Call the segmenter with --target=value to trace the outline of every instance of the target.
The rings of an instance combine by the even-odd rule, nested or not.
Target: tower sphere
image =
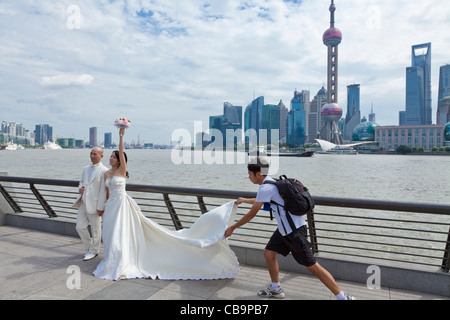
[[[343,112],[342,108],[336,103],[328,103],[323,106],[321,110],[321,114],[322,118],[324,121],[328,121],[330,122],[335,121],[337,122],[342,118]]]
[[[323,38],[323,43],[327,46],[335,46],[339,45],[342,41],[342,34],[340,30],[336,28],[330,28],[324,33]]]

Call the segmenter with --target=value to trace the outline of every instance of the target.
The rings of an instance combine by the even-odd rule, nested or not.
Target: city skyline
[[[329,1],[204,1],[201,5],[194,1],[175,2],[157,1],[116,2],[60,1],[56,4],[45,0],[35,3],[7,0],[0,4],[0,24],[5,32],[0,35],[0,69],[3,92],[0,96],[0,120],[23,123],[31,131],[37,123],[48,123],[53,127],[55,136],[87,138],[90,127],[98,127],[99,134],[114,132],[113,121],[122,115],[134,121],[126,139],[136,140],[139,135],[148,142],[168,144],[172,132],[178,128],[191,128],[194,120],[207,124],[210,115],[221,113],[225,100],[235,105],[247,106],[255,96],[264,96],[267,104],[278,104],[280,100],[290,101],[294,90],[309,90],[313,96],[326,82],[326,50],[321,40],[324,29],[329,23]],[[405,109],[405,68],[410,65],[411,45],[431,42],[433,47],[431,76],[433,124],[436,117],[440,66],[450,63],[447,48],[450,38],[448,33],[450,9],[436,1],[343,1],[337,0],[336,24],[345,36],[340,49],[339,74],[339,104],[346,111],[347,86],[354,83],[361,84],[361,115],[368,115],[373,104],[379,125],[394,125],[398,123],[398,113]]]

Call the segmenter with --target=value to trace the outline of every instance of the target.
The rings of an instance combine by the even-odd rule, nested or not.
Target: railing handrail
[[[340,198],[324,196],[313,196],[316,205],[349,208],[356,208],[380,210],[391,211],[406,211],[411,212],[450,215],[450,205],[418,202],[407,202],[382,200],[347,198]],[[164,186],[159,186],[136,184],[127,184],[127,190],[134,191],[165,194],[166,193],[179,195],[196,196],[211,197],[229,199],[234,199],[238,197],[255,198],[257,193],[246,191],[236,191],[212,189],[192,188]],[[66,180],[4,176],[0,176],[0,181],[16,183],[23,183],[43,185],[51,185],[73,187],[78,187],[80,181],[74,180]]]
[[[174,203],[181,203],[185,200],[172,201],[170,195],[196,197],[200,213],[205,213],[207,208],[203,198],[235,199],[239,197],[256,198],[256,192],[207,189],[164,186],[156,186],[137,184],[127,184],[127,191],[146,193],[159,194],[163,196],[163,200],[174,227],[178,230],[183,228],[183,221],[179,218],[185,214],[177,214],[177,208]],[[373,210],[428,214],[444,216],[450,216],[450,205],[443,204],[417,203],[394,201],[341,198],[314,196],[314,200],[317,206],[325,206],[337,208],[353,208]],[[308,214],[307,220],[310,233],[310,238],[314,252],[337,253],[333,251],[319,250],[319,245],[331,247],[350,248],[346,246],[335,244],[343,239],[339,237],[321,236],[321,239],[333,241],[332,243],[319,243],[317,231],[326,232],[343,232],[349,235],[365,236],[369,235],[373,237],[382,236],[390,238],[419,241],[426,241],[423,237],[415,238],[403,235],[373,234],[369,231],[358,231],[326,230],[329,228],[316,227],[316,223],[328,224],[333,223],[333,219],[326,221],[316,217],[334,216],[336,213],[317,212]],[[29,184],[32,193],[49,217],[57,217],[56,213],[48,202],[35,185],[42,185],[77,188],[80,182],[76,180],[65,180],[4,176],[0,176],[0,182],[4,182],[24,184]],[[432,232],[440,237],[447,236],[447,240],[441,240],[437,241],[429,239],[429,241],[443,243],[446,248],[436,250],[443,252],[442,269],[446,272],[450,272],[450,228],[449,230],[433,231],[427,230],[423,232]],[[441,227],[449,227],[450,223],[445,221],[433,222],[431,218],[429,221],[409,220],[405,221],[392,217],[370,217],[371,219],[381,221],[414,223],[439,225]],[[23,212],[20,206],[0,183],[0,193],[17,213]],[[419,231],[411,228],[373,225],[372,228],[379,228],[412,232]],[[353,242],[363,242],[367,244],[374,244],[398,246],[398,244],[382,243],[371,241],[363,241],[354,238]],[[259,238],[253,233],[262,231],[249,228],[251,239],[250,243],[256,243]],[[362,250],[385,252],[378,249],[360,248]],[[422,249],[422,245],[407,245],[415,249]],[[340,253],[348,256],[365,257],[357,254]],[[368,217],[348,216],[348,218],[369,219]],[[362,226],[360,222],[347,224],[354,226]],[[400,255],[413,255],[409,253],[395,252]],[[432,265],[424,262],[410,262],[425,265]],[[405,261],[385,258],[385,260],[398,261]],[[20,194],[17,199],[25,199]],[[75,192],[69,192],[73,198]],[[61,208],[61,205],[55,204],[55,207]],[[20,193],[23,188],[16,188]],[[371,226],[363,224],[364,228]],[[347,215],[340,215],[341,219]],[[346,222],[334,224],[346,224]],[[388,249],[385,253],[391,253]],[[433,256],[428,258],[437,259]]]

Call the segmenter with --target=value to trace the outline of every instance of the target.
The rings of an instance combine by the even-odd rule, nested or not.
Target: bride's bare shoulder
[[[112,171],[111,169],[107,171],[104,173],[104,178],[107,179],[112,177]]]

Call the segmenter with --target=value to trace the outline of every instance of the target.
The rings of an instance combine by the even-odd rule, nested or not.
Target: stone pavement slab
[[[88,262],[83,261],[83,248],[79,238],[7,226],[0,226],[0,300],[192,300],[229,300],[240,301],[251,300],[256,301],[263,300],[255,294],[270,282],[267,269],[245,265],[241,265],[241,271],[235,279],[200,281],[171,281],[144,279],[109,281],[95,278],[92,273],[102,258],[103,254]],[[286,296],[286,300],[335,300],[334,296],[312,275],[280,271],[280,277]],[[338,281],[341,288],[361,300],[450,300],[450,298],[385,288],[378,290],[369,290],[365,284]]]

